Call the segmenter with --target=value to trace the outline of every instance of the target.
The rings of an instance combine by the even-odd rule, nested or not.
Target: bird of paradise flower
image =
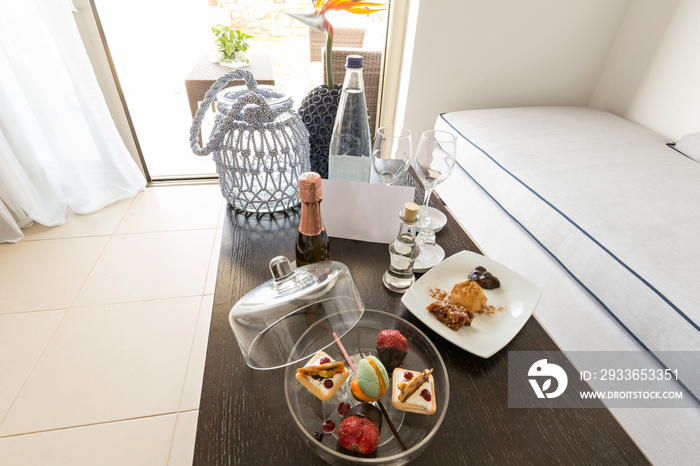
[[[356,14],[369,14],[383,10],[388,9],[389,1],[383,2],[360,0],[312,0],[315,10],[312,14],[292,13],[287,12],[286,14],[310,27],[322,32],[326,33],[326,49],[327,53],[326,62],[326,72],[328,89],[333,89],[332,54],[333,32],[333,28],[324,15],[331,10],[344,11]]]

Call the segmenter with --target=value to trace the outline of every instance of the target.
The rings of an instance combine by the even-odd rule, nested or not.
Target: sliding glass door
[[[208,86],[202,73],[214,73],[222,68],[211,63],[216,60],[212,27],[221,24],[250,34],[248,56],[255,57],[260,67],[257,72],[260,79],[272,79],[275,85],[283,88],[292,96],[296,108],[310,89],[323,81],[316,67],[310,62],[309,28],[287,16],[284,11],[312,11],[310,0],[72,0],[78,10],[89,9],[94,18],[98,39],[83,33],[86,46],[99,42],[109,62],[114,81],[114,87],[119,94],[125,120],[129,125],[133,145],[151,181],[183,180],[217,178],[212,157],[197,157],[190,149],[190,130],[193,114],[203,96],[196,87]],[[354,15],[343,12],[329,18],[336,29],[345,27],[364,29],[364,43],[356,45],[359,54],[364,50],[380,50],[385,53],[387,41],[388,14]],[[202,140],[206,144],[215,117],[210,107],[203,123]]]

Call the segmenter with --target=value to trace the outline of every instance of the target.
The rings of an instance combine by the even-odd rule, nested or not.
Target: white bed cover
[[[700,306],[697,299],[700,280],[700,165],[666,146],[665,138],[612,114],[590,108],[568,107],[534,107],[526,108],[475,110],[439,115],[435,127],[456,133],[458,141],[458,163],[453,174],[437,191],[486,254],[522,274],[543,289],[543,295],[535,314],[564,351],[621,350],[679,351],[700,351]],[[653,462],[693,465],[700,456],[700,409],[613,409],[615,415]],[[684,384],[700,396],[698,367],[685,368]],[[661,364],[678,365],[683,361],[657,361]]]

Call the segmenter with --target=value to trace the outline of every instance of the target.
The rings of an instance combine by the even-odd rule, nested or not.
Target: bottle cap
[[[320,202],[322,199],[322,191],[321,178],[319,174],[314,172],[306,172],[299,176],[299,183],[300,197],[302,202],[311,203]]]
[[[360,55],[348,55],[346,61],[346,68],[363,68],[363,57]]]
[[[419,206],[412,202],[410,202],[405,204],[403,213],[402,217],[407,220],[414,220],[418,217]]]

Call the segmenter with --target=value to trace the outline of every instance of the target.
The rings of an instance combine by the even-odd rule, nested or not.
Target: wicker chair
[[[376,128],[378,100],[382,55],[382,51],[374,51],[343,47],[334,47],[332,55],[332,66],[334,83],[343,83],[346,72],[345,63],[348,55],[359,55],[363,56],[363,76],[365,88],[365,93],[368,110],[371,118],[372,134]],[[322,48],[323,66],[323,82],[326,82],[326,70],[325,66],[326,58],[326,52],[325,47]]]
[[[366,30],[361,28],[335,28],[333,36],[333,47],[350,47],[361,48],[363,45],[365,33]],[[326,37],[325,33],[319,31],[309,27],[310,62],[322,62],[322,50],[326,45]]]

